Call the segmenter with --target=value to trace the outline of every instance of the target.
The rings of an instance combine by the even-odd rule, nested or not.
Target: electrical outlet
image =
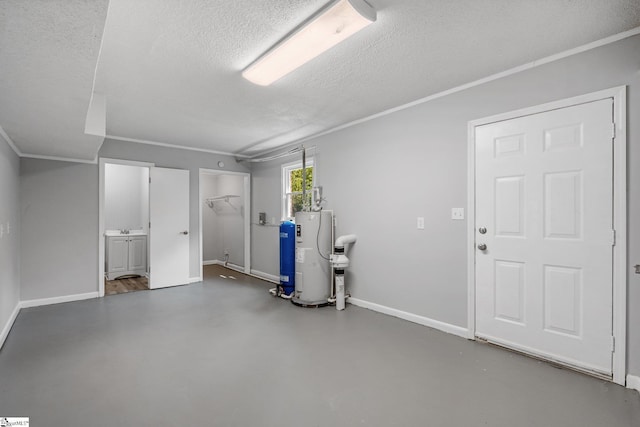
[[[230,254],[230,249],[226,248],[224,250],[224,255],[227,256]]]
[[[635,274],[640,274],[640,264],[636,264],[634,267],[635,269]]]
[[[424,217],[417,217],[417,228],[419,229],[423,229],[425,228]]]
[[[464,218],[464,208],[452,208],[451,213],[451,219],[454,220],[463,220]]]

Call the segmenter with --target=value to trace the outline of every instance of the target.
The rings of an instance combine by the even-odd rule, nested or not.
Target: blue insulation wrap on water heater
[[[280,226],[280,282],[286,295],[289,295],[293,293],[295,288],[295,224],[290,221],[283,221]]]

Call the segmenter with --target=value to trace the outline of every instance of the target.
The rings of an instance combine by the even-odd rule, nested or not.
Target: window
[[[312,193],[312,189],[314,185],[314,167],[313,159],[306,161],[306,204],[303,198],[303,173],[302,162],[298,162],[282,166],[283,185],[282,198],[282,220],[293,220],[296,212],[303,210],[303,207],[311,205]]]

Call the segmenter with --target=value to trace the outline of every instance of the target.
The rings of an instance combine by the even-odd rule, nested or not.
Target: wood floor
[[[149,290],[148,283],[148,279],[145,277],[134,277],[130,278],[125,278],[113,280],[110,281],[105,279],[105,296],[133,292],[143,290]]]
[[[148,279],[145,277],[129,277],[127,278],[117,279],[109,281],[105,279],[105,296],[127,293],[143,290],[149,290]],[[241,276],[246,279],[248,276],[220,265],[209,265],[204,267],[204,275],[210,277],[218,277],[229,280],[236,280]]]

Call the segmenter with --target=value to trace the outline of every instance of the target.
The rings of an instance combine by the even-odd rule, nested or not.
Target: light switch
[[[10,223],[11,222],[7,221],[6,228],[6,233],[7,235],[10,234],[11,230]]]
[[[417,228],[419,229],[423,229],[425,228],[424,217],[417,217]]]
[[[1,222],[0,225],[0,238],[1,240],[4,234],[4,226]]]
[[[451,213],[451,219],[454,220],[463,220],[464,218],[464,208],[452,208]]]

